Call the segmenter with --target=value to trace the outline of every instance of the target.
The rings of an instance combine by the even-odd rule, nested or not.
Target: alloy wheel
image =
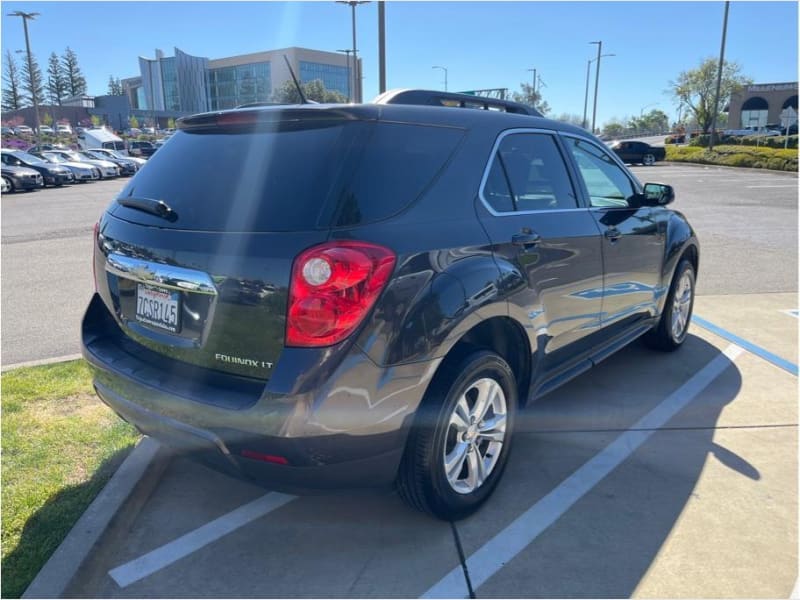
[[[497,465],[506,437],[507,409],[506,396],[500,384],[494,379],[482,378],[471,384],[456,403],[449,419],[443,453],[443,464],[447,480],[453,490],[461,494],[469,494],[481,487]]]
[[[671,332],[673,337],[676,341],[680,341],[684,336],[688,327],[689,317],[691,308],[693,293],[693,284],[691,274],[687,269],[682,274],[674,293],[671,317]]]

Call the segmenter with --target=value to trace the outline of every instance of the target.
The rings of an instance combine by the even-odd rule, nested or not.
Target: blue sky
[[[586,66],[597,50],[589,41],[603,40],[603,52],[617,55],[602,60],[597,124],[659,108],[674,117],[678,106],[663,92],[680,71],[696,66],[702,58],[719,56],[724,2],[388,2],[387,7],[387,87],[443,88],[443,74],[432,65],[447,66],[450,91],[504,86],[514,90],[533,76],[527,69],[535,67],[546,85],[541,92],[555,113],[583,114]],[[24,49],[21,19],[4,16],[15,10],[42,13],[30,26],[32,50],[44,70],[51,50],[62,54],[67,45],[76,51],[91,94],[105,94],[109,75],[121,78],[138,75],[137,55],[153,56],[156,47],[171,55],[175,46],[191,54],[216,58],[295,45],[328,51],[351,47],[351,8],[330,1],[316,2],[19,2],[3,0],[2,51]],[[746,75],[761,83],[798,80],[798,4],[794,2],[736,2],[730,4],[726,58],[738,62]],[[358,7],[358,45],[364,61],[364,97],[368,100],[378,93],[377,2]]]

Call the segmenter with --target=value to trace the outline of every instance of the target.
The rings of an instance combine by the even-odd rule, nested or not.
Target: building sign
[[[798,88],[798,83],[786,83],[770,84],[752,85],[747,87],[747,92],[766,92],[789,91],[796,91]]]

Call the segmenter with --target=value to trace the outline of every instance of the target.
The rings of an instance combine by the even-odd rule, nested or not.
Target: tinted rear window
[[[111,211],[115,216],[149,225],[182,229],[223,231],[281,231],[306,230],[333,225],[351,225],[385,218],[403,209],[422,193],[451,155],[462,135],[463,130],[387,123],[331,121],[287,130],[177,132],[148,162],[121,192],[120,197],[147,198],[164,201],[179,217],[172,223],[144,212],[112,204]]]

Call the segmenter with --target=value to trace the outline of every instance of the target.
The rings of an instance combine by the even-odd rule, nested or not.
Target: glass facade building
[[[349,76],[349,69],[345,66],[306,61],[301,60],[299,78],[302,83],[307,83],[319,79],[328,90],[334,90],[340,93],[347,98],[350,94],[348,82]]]
[[[271,62],[260,62],[210,69],[208,79],[208,95],[211,110],[222,110],[232,108],[242,104],[269,101],[272,92],[271,71]]]
[[[340,54],[294,47],[284,49],[210,60],[204,57],[192,56],[176,48],[173,56],[167,58],[161,50],[156,50],[154,58],[139,57],[140,76],[122,80],[132,108],[160,113],[162,117],[233,108],[243,104],[272,101],[276,93],[291,77],[286,60],[303,84],[319,79],[327,89],[337,91],[345,97],[359,96],[351,93],[350,69],[346,58]]]

